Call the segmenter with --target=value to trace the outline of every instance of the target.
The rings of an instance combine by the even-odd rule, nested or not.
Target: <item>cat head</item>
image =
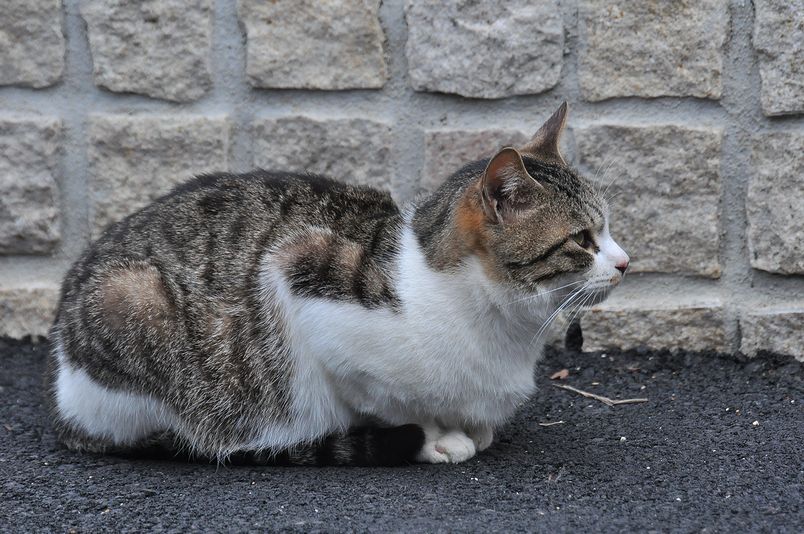
[[[566,163],[559,149],[559,142],[567,120],[567,106],[565,102],[537,132],[528,144],[520,148],[505,147],[490,159],[470,164],[457,173],[424,203],[414,219],[414,227],[431,265],[445,270],[471,255],[478,258],[488,278],[513,290],[530,294],[555,290],[558,297],[577,289],[602,301],[608,290],[621,283],[630,259],[609,234],[608,207],[599,190]],[[438,226],[439,213],[443,214],[442,231],[431,231],[429,237],[422,226],[429,224]]]

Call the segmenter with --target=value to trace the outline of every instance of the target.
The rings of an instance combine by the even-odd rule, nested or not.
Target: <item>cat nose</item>
[[[615,268],[621,272],[624,275],[629,265],[629,260],[627,259],[623,260],[615,265]]]

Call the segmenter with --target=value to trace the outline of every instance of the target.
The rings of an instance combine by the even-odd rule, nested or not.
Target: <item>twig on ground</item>
[[[588,398],[591,398],[599,401],[609,406],[613,406],[623,404],[643,403],[649,400],[646,398],[616,399],[611,399],[607,397],[584,391],[565,384],[555,384],[554,382],[553,386],[559,388],[574,392]]]
[[[539,424],[538,422],[539,426],[547,427],[556,425],[561,424],[565,423],[564,422],[563,420],[558,420],[560,421],[550,422],[543,422],[545,423],[539,422]]]

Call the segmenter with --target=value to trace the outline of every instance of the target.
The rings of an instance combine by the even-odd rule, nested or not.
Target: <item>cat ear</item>
[[[566,163],[561,154],[559,148],[560,139],[566,125],[568,109],[568,105],[565,100],[560,106],[556,112],[547,120],[528,143],[520,150],[524,153],[530,154],[536,157],[566,165]]]
[[[515,211],[529,204],[534,200],[534,195],[543,187],[530,176],[525,167],[520,153],[512,147],[506,147],[499,151],[489,162],[484,172],[481,183],[481,197],[483,209],[486,216],[490,221],[501,223],[508,221]]]

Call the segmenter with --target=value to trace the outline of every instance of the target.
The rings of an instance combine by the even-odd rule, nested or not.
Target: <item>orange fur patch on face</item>
[[[479,258],[488,277],[494,280],[501,281],[505,279],[505,273],[498,267],[489,253],[488,242],[490,238],[487,218],[480,201],[480,181],[478,183],[467,189],[456,210],[455,223],[459,237],[465,246],[465,253],[475,254]]]
[[[488,253],[486,245],[487,240],[486,217],[480,203],[480,195],[478,185],[468,189],[461,200],[459,205],[456,210],[456,226],[461,239],[469,250],[481,256]]]

